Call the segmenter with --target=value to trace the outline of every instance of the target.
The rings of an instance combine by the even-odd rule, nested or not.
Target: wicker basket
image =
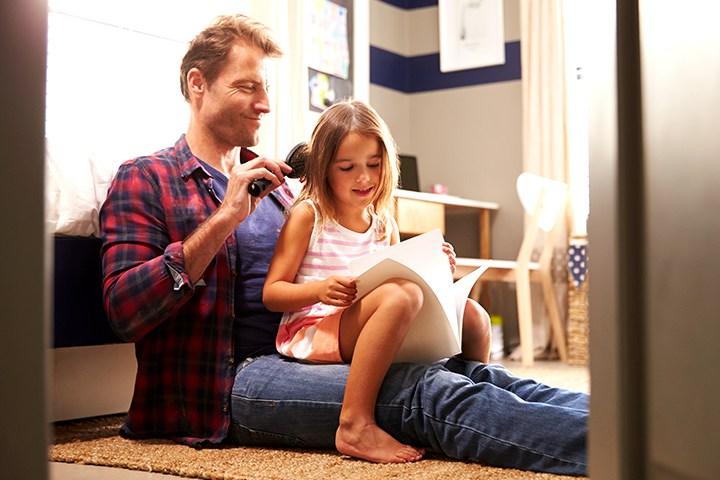
[[[589,277],[586,276],[585,280],[578,288],[570,277],[568,284],[568,314],[567,333],[568,355],[568,363],[575,365],[588,365],[589,357],[589,327],[588,304],[588,293]]]

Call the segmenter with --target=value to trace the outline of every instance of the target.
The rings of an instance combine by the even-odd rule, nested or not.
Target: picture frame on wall
[[[308,87],[309,111],[320,112],[334,103],[353,96],[353,0],[313,0],[307,12],[307,24],[309,33],[305,40],[305,49],[307,53],[308,75]]]
[[[503,0],[439,0],[438,7],[439,14],[440,68],[441,72],[447,72],[505,64],[505,53],[503,9]]]

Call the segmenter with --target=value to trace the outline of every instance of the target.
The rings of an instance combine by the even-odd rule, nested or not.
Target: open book
[[[395,358],[395,362],[408,362],[427,363],[451,356],[461,352],[462,325],[465,303],[471,289],[488,266],[481,266],[454,283],[447,256],[442,249],[443,238],[439,229],[408,239],[390,247],[354,260],[349,265],[352,275],[356,277],[359,299],[387,280],[393,278],[401,278],[416,282],[423,290],[424,302],[417,317],[413,322]]]

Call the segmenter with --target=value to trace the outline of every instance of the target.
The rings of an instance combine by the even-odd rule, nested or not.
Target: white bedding
[[[62,145],[61,142],[46,140],[46,219],[48,231],[62,235],[85,236],[99,236],[98,215],[100,207],[105,198],[112,176],[119,162],[95,162],[94,156],[89,152],[82,151],[82,147],[77,144]]]

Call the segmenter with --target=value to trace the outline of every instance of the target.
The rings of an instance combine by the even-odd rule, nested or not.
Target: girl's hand
[[[351,305],[355,299],[357,292],[356,283],[354,277],[342,276],[331,276],[320,282],[320,291],[318,296],[320,301],[325,304],[334,306],[345,307]]]
[[[454,251],[454,247],[449,242],[443,242],[443,252],[448,256],[451,272],[454,273],[456,269],[456,255]]]

